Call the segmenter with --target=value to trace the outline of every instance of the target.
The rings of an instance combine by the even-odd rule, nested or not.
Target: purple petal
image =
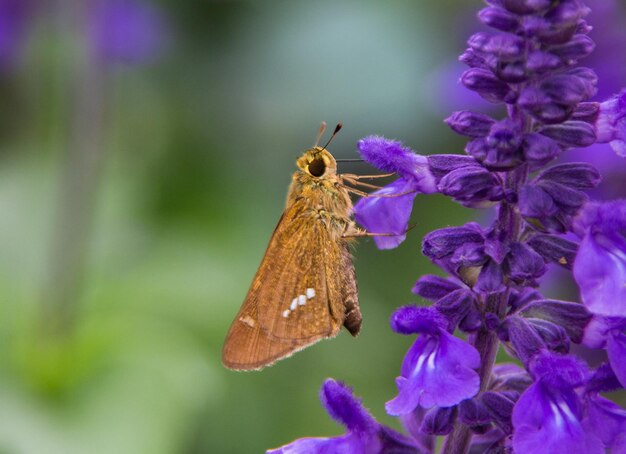
[[[573,269],[574,277],[580,289],[582,301],[592,313],[607,316],[626,316],[626,262],[626,253],[616,245],[612,247],[609,241],[609,250],[597,241],[599,240],[606,244],[603,238],[598,235],[587,234],[581,241]]]
[[[405,240],[408,227],[408,223],[413,205],[413,201],[417,194],[415,182],[399,178],[399,179],[372,194],[368,197],[361,198],[354,207],[354,214],[356,221],[371,233],[395,234],[391,236],[373,236],[374,241],[379,249],[391,249],[396,247]],[[377,197],[374,195],[388,195],[401,194],[411,192],[405,195],[390,197]]]
[[[601,203],[587,203],[575,219],[572,228],[582,239],[574,266],[574,276],[580,288],[582,299],[591,312],[601,315],[622,317],[626,315],[626,242],[626,200],[616,200],[611,202]]]
[[[600,111],[596,123],[597,142],[601,143],[609,143],[619,156],[626,156],[625,142],[626,140],[626,89],[619,94],[600,104]]]
[[[548,351],[544,351],[535,357],[530,365],[530,369],[535,378],[555,389],[567,389],[579,386],[589,377],[589,371],[587,365],[583,361],[576,357],[571,355],[562,355],[554,353]]]
[[[396,332],[403,334],[410,334],[423,333],[433,335],[438,334],[439,330],[445,328],[447,324],[445,317],[432,307],[426,307],[406,306],[398,309],[394,312],[390,320],[391,328]]]
[[[384,138],[380,136],[368,136],[358,142],[357,147],[363,159],[370,163],[381,170],[396,173],[406,180],[412,180],[415,184],[415,189],[422,193],[432,193],[436,192],[436,186],[434,177],[429,169],[427,157],[414,153],[410,148],[404,146],[401,142]]]
[[[96,52],[107,60],[130,63],[140,63],[153,60],[164,47],[167,32],[164,18],[159,10],[148,3],[138,0],[108,0],[97,2],[92,14],[91,25],[91,35]]]
[[[622,385],[626,388],[626,334],[618,332],[608,337],[607,350],[609,361],[614,372]]]
[[[367,452],[368,446],[372,446],[373,452],[379,452],[374,449],[381,449],[376,445],[370,445],[370,443],[379,443],[377,439],[368,440],[364,440],[355,434],[347,434],[339,437],[325,438],[302,438],[279,448],[267,450],[267,454],[351,454],[357,452]]]
[[[375,420],[362,405],[360,400],[354,396],[350,388],[340,382],[331,379],[327,379],[322,386],[320,393],[320,399],[331,417],[345,426],[351,431],[366,433],[374,433],[378,428],[378,424]]]
[[[587,415],[586,422],[589,431],[597,435],[602,441],[607,448],[612,449],[612,453],[623,453],[624,451],[616,450],[616,444],[624,441],[623,437],[626,433],[626,410],[609,400],[597,395],[588,396],[587,405]]]
[[[480,366],[480,356],[474,347],[442,330],[438,336],[423,335],[418,338],[405,357],[402,368],[402,376],[398,381],[399,393],[397,397],[386,404],[387,412],[392,415],[399,415],[411,412],[419,405],[426,408],[435,406],[446,407],[455,405],[465,399],[473,397],[479,391],[480,381],[479,377],[475,370]]]
[[[589,348],[598,349],[605,348],[609,330],[613,328],[613,324],[611,322],[611,318],[600,316],[593,316],[589,323],[587,325],[584,332],[582,343]]]
[[[513,411],[512,420],[514,428],[513,439],[513,447],[516,453],[557,453],[561,452],[571,454],[603,454],[604,450],[601,440],[591,431],[585,430],[581,422],[580,404],[574,392],[570,390],[556,391],[549,388],[539,381],[529,387],[519,398]]]

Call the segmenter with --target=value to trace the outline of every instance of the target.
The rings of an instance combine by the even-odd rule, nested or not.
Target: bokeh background
[[[330,376],[349,382],[379,420],[398,428],[396,421],[385,415],[383,403],[395,395],[394,378],[411,339],[393,334],[388,327],[389,314],[399,305],[418,301],[409,290],[419,275],[436,270],[419,254],[422,235],[435,228],[464,222],[475,214],[438,196],[418,197],[409,239],[397,250],[377,251],[371,240],[360,240],[355,257],[364,320],[362,333],[356,341],[345,332],[258,373],[234,373],[223,368],[219,360],[223,338],[244,297],[282,208],[296,157],[313,142],[320,121],[345,124],[330,148],[336,157],[355,158],[355,141],[371,132],[401,139],[422,153],[462,152],[463,144],[441,121],[455,109],[489,107],[456,83],[463,68],[455,62],[469,33],[477,28],[473,17],[480,1],[340,0],[295,1],[137,0],[0,0],[0,439],[0,453],[164,453],[253,453],[308,435],[335,435],[343,431],[327,417],[316,396],[323,379]],[[611,65],[605,69],[615,84],[623,83],[626,65],[623,30],[624,6],[613,0],[589,0],[598,6],[598,28],[603,30]],[[371,172],[364,164],[346,164],[339,170],[358,173]],[[601,161],[613,159],[610,152],[597,151]]]

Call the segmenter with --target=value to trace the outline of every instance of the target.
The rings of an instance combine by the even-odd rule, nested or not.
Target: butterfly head
[[[335,159],[328,150],[322,147],[317,146],[307,150],[297,161],[297,165],[301,171],[316,178],[323,178],[331,175],[335,175],[337,170],[337,164]]]

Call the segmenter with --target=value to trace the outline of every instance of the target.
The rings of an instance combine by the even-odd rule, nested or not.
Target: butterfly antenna
[[[337,134],[341,129],[343,125],[342,124],[340,121],[336,126],[333,133],[323,148],[326,149],[327,147],[331,142]]]
[[[313,148],[317,147],[322,136],[325,130],[327,125],[325,121],[322,121],[319,128],[315,143],[314,142]]]

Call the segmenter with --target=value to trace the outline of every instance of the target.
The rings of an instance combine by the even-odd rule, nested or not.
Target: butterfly
[[[325,147],[317,146],[326,125],[322,123],[315,146],[309,149],[296,161],[297,169],[292,178],[285,209],[273,233],[266,251],[245,299],[228,332],[222,351],[222,362],[228,368],[236,370],[257,370],[269,365],[323,339],[335,337],[343,326],[354,336],[359,335],[362,319],[359,304],[356,278],[350,249],[355,237],[364,235],[351,218],[352,204],[349,192],[364,193],[344,185],[344,179],[353,182],[359,177],[337,175],[337,161],[326,148],[341,128],[339,123]]]

